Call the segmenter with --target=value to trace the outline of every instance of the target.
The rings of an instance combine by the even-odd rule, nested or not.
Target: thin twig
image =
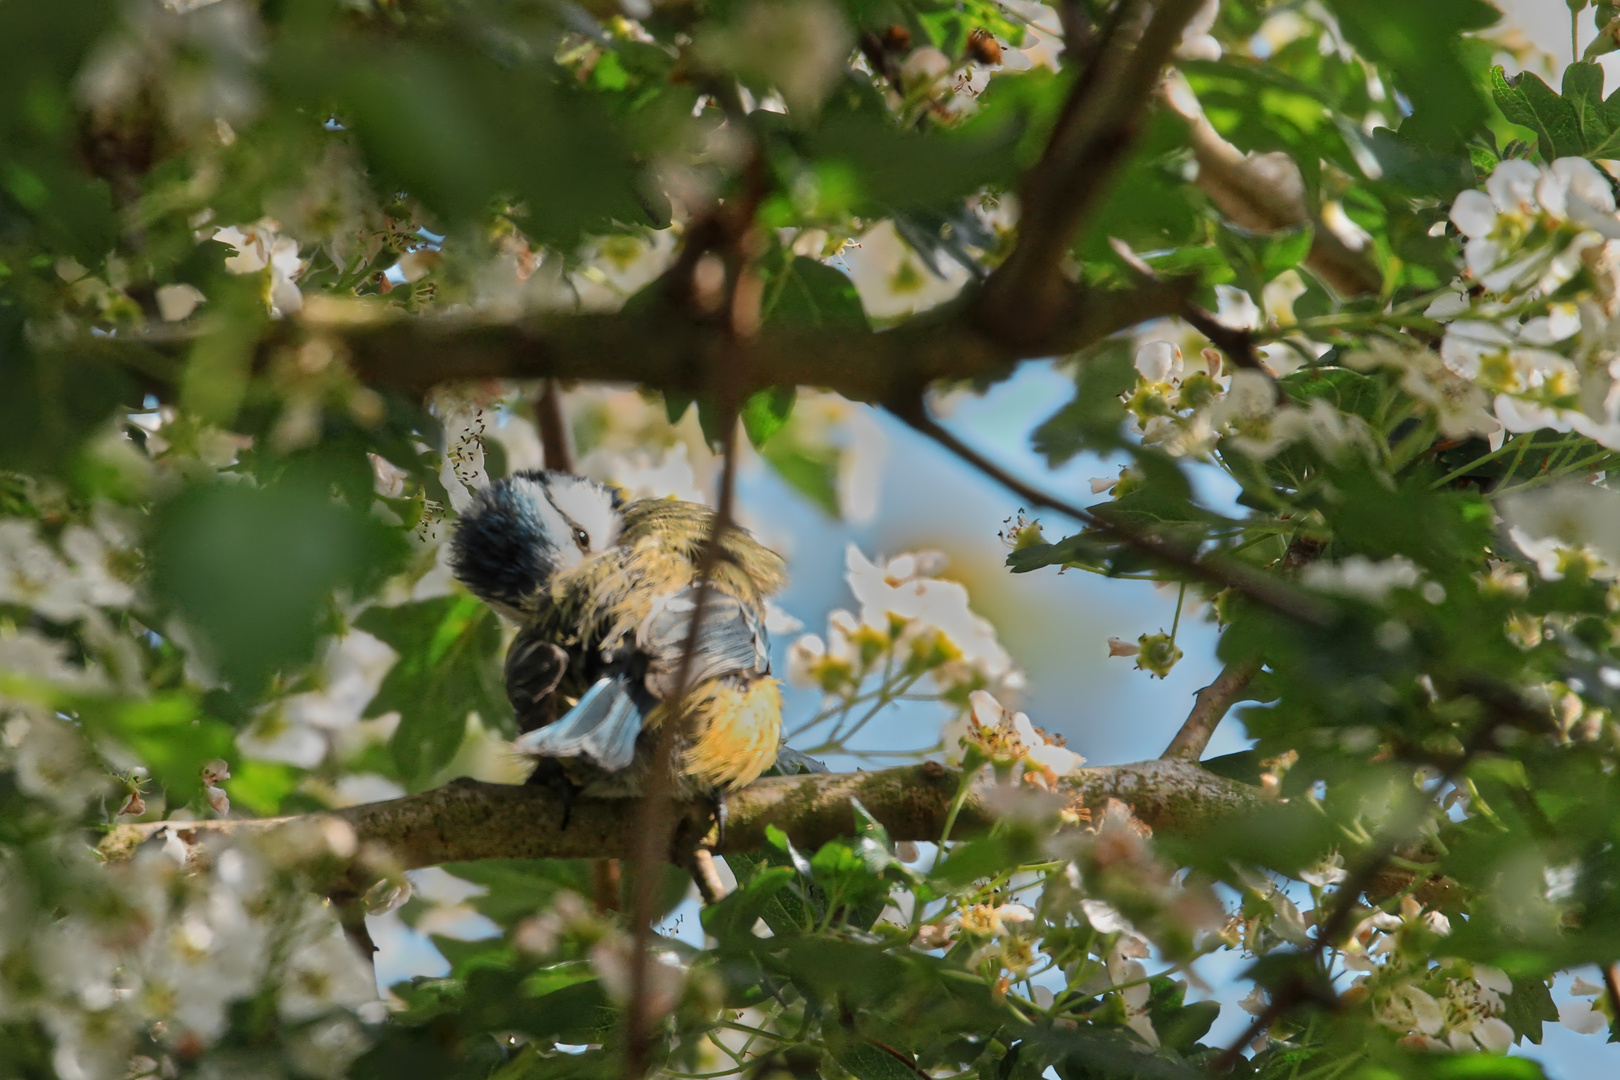
[[[622,877],[620,861],[616,858],[600,858],[592,860],[592,885],[593,901],[598,911],[605,912],[616,912],[622,909],[621,883]]]
[[[1216,131],[1184,80],[1176,84],[1168,82],[1159,90],[1168,105],[1187,120],[1190,145],[1199,166],[1195,182],[1219,209],[1239,227],[1268,232],[1310,224],[1313,229],[1311,246],[1303,265],[1342,296],[1351,297],[1380,293],[1383,275],[1365,254],[1351,248],[1307,208],[1297,166],[1284,155],[1247,156]]]
[[[692,853],[690,871],[704,904],[713,904],[727,895],[727,890],[719,874],[712,854],[708,849],[699,847]]]
[[[1258,658],[1227,664],[1213,682],[1196,693],[1194,706],[1178,732],[1160,757],[1164,759],[1200,760],[1218,724],[1262,666]]]
[[[1236,367],[1270,374],[1264,366],[1256,349],[1254,335],[1248,330],[1227,326],[1206,310],[1193,303],[1190,298],[1183,298],[1177,314],[1207,338],[1230,359]],[[1109,244],[1125,263],[1146,282],[1158,284],[1163,283],[1158,274],[1122,240],[1112,237]]]
[[[1165,565],[1220,588],[1231,588],[1267,608],[1310,625],[1324,626],[1332,623],[1335,613],[1331,605],[1242,564],[1214,556],[1200,556],[1196,550],[1121,522],[1104,518],[1032,486],[998,466],[932,419],[920,397],[888,405],[888,410],[1033,506],[1061,512],[1095,531]]]
[[[1164,65],[1202,0],[1126,0],[1117,6],[1094,51],[1073,86],[1054,125],[1041,158],[1021,184],[1019,233],[1012,252],[986,283],[979,307],[1011,333],[1018,329],[1004,317],[1010,312],[1022,312],[1024,323],[1039,330],[1063,306],[1070,284],[1061,272],[1062,263],[1075,240],[1083,234],[1134,141],[1141,118],[1159,82]]]
[[[544,465],[548,469],[569,473],[575,472],[572,435],[562,405],[560,388],[556,379],[546,379],[543,384],[534,407],[536,425],[542,449]]]
[[[659,867],[667,861],[676,818],[673,812],[676,767],[674,756],[676,732],[685,723],[685,702],[689,692],[699,627],[712,593],[712,574],[724,532],[731,526],[735,471],[735,408],[725,413],[726,437],[718,508],[696,571],[696,589],[687,637],[677,669],[675,704],[657,733],[652,762],[637,810],[636,846],[633,855],[633,943],[630,996],[625,1019],[625,1078],[639,1080],[648,1071],[651,1036],[649,964],[660,890]]]
[[[757,245],[754,220],[769,183],[762,155],[756,152],[744,175],[744,191],[710,215],[724,247],[727,290],[723,312],[725,331],[707,374],[708,391],[718,407],[724,440],[717,510],[696,569],[696,591],[687,635],[677,669],[675,704],[657,734],[652,766],[638,810],[638,844],[634,861],[634,943],[631,967],[631,991],[625,1019],[625,1080],[640,1080],[649,1070],[651,1049],[650,954],[659,895],[658,866],[667,859],[674,826],[675,750],[677,728],[683,726],[700,625],[713,590],[712,575],[726,532],[733,524],[737,455],[736,432],[743,388],[747,386],[747,357],[742,345],[758,331],[762,285],[754,264]]]
[[[1607,997],[1611,1010],[1611,1029],[1620,1022],[1620,962],[1603,965],[1603,979]]]

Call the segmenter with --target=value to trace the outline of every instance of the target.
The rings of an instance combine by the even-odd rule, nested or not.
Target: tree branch
[[[189,845],[206,845],[213,838],[248,838],[315,821],[337,819],[353,830],[359,853],[384,848],[401,870],[486,859],[624,857],[637,844],[634,799],[575,799],[564,828],[565,807],[557,795],[544,787],[498,784],[462,779],[429,791],[393,800],[300,817],[150,823],[116,826],[103,838],[99,849],[106,860],[128,859],[141,844],[172,833]],[[858,799],[896,840],[938,840],[961,774],[935,762],[867,772],[765,778],[729,797],[727,830],[715,853],[754,851],[764,846],[767,827],[779,827],[801,848],[812,851],[830,839],[853,836],[852,799]],[[1060,785],[1073,806],[1102,810],[1110,799],[1125,801],[1155,831],[1191,831],[1258,805],[1259,791],[1182,761],[1148,761],[1127,765],[1087,768]],[[671,804],[674,839],[668,858],[681,866],[711,828],[712,806],[706,799]],[[970,794],[952,833],[961,836],[984,828],[993,820],[984,800],[990,783],[981,781]],[[332,892],[347,888],[357,895],[370,885],[376,859],[358,859],[322,885]]]
[[[1207,118],[1190,87],[1182,82],[1163,91],[1167,101],[1189,124],[1189,142],[1200,170],[1195,182],[1230,220],[1246,229],[1268,232],[1310,224],[1313,229],[1312,245],[1304,260],[1305,267],[1345,298],[1380,293],[1383,277],[1369,259],[1351,247],[1308,210],[1298,167],[1285,154],[1248,156],[1221,136]]]
[[[536,427],[542,449],[544,468],[571,473],[575,471],[572,434],[562,406],[561,390],[556,379],[546,379],[542,385],[534,407]]]
[[[1213,682],[1196,693],[1194,706],[1181,728],[1161,756],[1163,760],[1182,760],[1196,762],[1201,758],[1218,724],[1263,665],[1256,659],[1226,665]]]
[[[542,314],[499,323],[466,316],[396,316],[362,301],[310,296],[301,317],[273,323],[256,348],[256,371],[314,335],[333,345],[361,381],[378,388],[419,395],[441,382],[490,378],[634,382],[654,389],[701,393],[721,327],[661,303],[637,313]],[[1020,361],[1070,354],[1119,331],[1176,312],[1191,283],[1173,281],[1114,291],[1083,291],[1071,285],[1061,312],[1037,333],[1027,332],[1014,311],[1005,326],[970,312],[971,296],[881,332],[767,326],[737,346],[741,369],[747,373],[741,394],[772,386],[808,386],[829,389],[853,401],[879,402],[939,379],[969,379],[1009,372]],[[137,373],[158,396],[173,396],[196,337],[192,332],[157,329],[138,336],[87,338],[73,342],[74,355],[110,363]]]
[[[932,419],[920,397],[888,405],[891,412],[1033,506],[1054,510],[1072,518],[1095,531],[1189,577],[1222,588],[1230,588],[1272,610],[1307,623],[1326,626],[1335,617],[1332,606],[1288,584],[1241,563],[1214,555],[1202,555],[1194,548],[1178,544],[1152,532],[1094,514],[1090,510],[1059,499],[1007,472]]]
[[[994,325],[1037,335],[1050,317],[1067,305],[1072,286],[1059,270],[1072,244],[1083,234],[1135,138],[1139,123],[1181,33],[1203,0],[1124,0],[1118,7],[1065,102],[1041,158],[1021,184],[1018,235],[1012,252],[987,281],[979,302],[980,314]]]

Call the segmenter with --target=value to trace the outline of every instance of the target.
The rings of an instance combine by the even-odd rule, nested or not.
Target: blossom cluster
[[[382,1019],[370,968],[326,904],[310,892],[298,869],[314,858],[352,856],[355,838],[346,828],[321,827],[294,840],[195,851],[168,830],[118,864],[104,868],[70,835],[43,840],[58,868],[60,893],[46,894],[18,860],[46,855],[6,852],[0,859],[0,1024],[38,1023],[51,1037],[51,1066],[62,1080],[112,1080],[150,1074],[172,1075],[179,1064],[229,1067],[234,1004],[259,999],[268,1006],[258,1023],[280,1027],[283,1064],[296,1074],[336,1080],[369,1043],[362,1022]]]
[[[818,688],[831,698],[852,698],[869,677],[931,678],[941,696],[965,708],[973,691],[984,690],[1003,698],[1016,694],[1025,682],[988,621],[972,611],[965,586],[939,576],[945,568],[945,558],[937,552],[905,553],[886,560],[870,561],[852,543],[846,551],[847,580],[859,606],[858,614],[840,608],[830,614],[826,637],[810,633],[796,640],[789,651],[788,679],[796,685]]]
[[[1560,158],[1543,167],[1518,159],[1500,162],[1481,190],[1462,191],[1452,203],[1449,219],[1464,239],[1464,274],[1426,308],[1425,315],[1445,327],[1439,351],[1381,344],[1349,358],[1353,366],[1396,368],[1404,388],[1436,415],[1445,434],[1495,436],[1546,429],[1577,432],[1609,448],[1620,447],[1620,396],[1613,391],[1620,339],[1614,320],[1620,275],[1620,221],[1610,179],[1585,158]]]
[[[1427,1049],[1479,1050],[1505,1053],[1515,1041],[1513,1030],[1502,1017],[1507,1007],[1502,998],[1513,993],[1513,982],[1498,968],[1445,957],[1431,964],[1434,941],[1451,933],[1449,920],[1440,912],[1426,911],[1415,898],[1405,897],[1396,912],[1376,912],[1361,921],[1344,950],[1344,966],[1359,973],[1349,990],[1352,998],[1369,1002],[1379,1023],[1405,1034],[1409,1044]]]
[[[946,760],[953,765],[988,762],[995,770],[1013,775],[1025,782],[1051,790],[1062,777],[1075,775],[1084,763],[1085,758],[1067,748],[1060,737],[1051,735],[1034,726],[1026,714],[1005,708],[988,690],[975,690],[970,695],[970,707],[944,727]]]
[[[1205,458],[1218,449],[1264,460],[1297,442],[1310,442],[1322,455],[1335,458],[1352,451],[1369,452],[1374,442],[1363,420],[1341,412],[1322,398],[1302,406],[1281,399],[1275,380],[1266,372],[1246,367],[1227,372],[1217,350],[1204,348],[1196,363],[1188,363],[1177,343],[1153,338],[1140,344],[1134,361],[1139,380],[1124,402],[1143,442],[1178,457]],[[1093,481],[1094,491],[1110,490],[1118,498],[1131,488],[1114,481]]]

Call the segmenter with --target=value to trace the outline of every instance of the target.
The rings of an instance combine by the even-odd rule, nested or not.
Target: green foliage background
[[[1017,242],[1016,201],[1080,75],[1075,56],[1019,72],[958,64],[974,31],[1023,44],[1030,11],[979,0],[624,4],[389,0],[182,3],[0,0],[0,522],[0,682],[9,768],[1,774],[0,1067],[17,1076],[271,1075],[520,1079],[618,1075],[624,1000],[612,977],[625,917],[592,907],[585,864],[542,860],[453,866],[501,934],[476,943],[437,938],[451,973],[395,987],[396,1010],[278,1011],[302,939],[288,929],[264,983],[236,995],[221,1029],[193,1040],[153,987],[112,969],[106,1001],[61,988],[33,938],[62,925],[145,926],[133,888],[87,854],[109,824],[172,812],[205,813],[210,762],[224,762],[238,815],[322,810],[346,775],[366,773],[421,792],[454,773],[470,728],[509,735],[496,616],[464,594],[416,597],[453,512],[457,453],[442,431],[457,402],[364,383],[347,365],[344,327],[464,315],[473,328],[444,338],[447,380],[478,326],[525,318],[535,295],[491,299],[494,272],[578,288],[667,230],[682,238],[712,200],[752,208],[763,326],[806,334],[876,334],[906,320],[869,315],[853,282],[823,257],[885,221],[906,241],[914,273],[989,275]],[[1620,960],[1615,591],[1602,536],[1548,573],[1511,541],[1501,511],[1511,498],[1573,482],[1608,494],[1610,448],[1568,427],[1457,437],[1397,368],[1350,361],[1378,341],[1430,353],[1446,332],[1430,306],[1464,270],[1450,205],[1503,164],[1620,155],[1620,100],[1594,59],[1568,66],[1559,87],[1491,65],[1494,8],[1481,0],[1227,0],[1208,29],[1226,51],[1174,62],[1217,132],[1243,153],[1287,155],[1313,213],[1331,205],[1363,233],[1378,292],[1342,296],[1312,269],[1316,223],[1261,233],[1230,221],[1196,182],[1187,116],[1154,103],[1063,270],[1097,294],[1140,286],[1139,260],[1206,309],[1297,275],[1292,325],[1260,324],[1252,341],[1327,346],[1274,383],[1278,403],[1365,434],[1355,452],[1308,437],[1260,454],[1227,440],[1184,456],[1140,437],[1148,415],[1187,411],[1143,391],[1126,337],[1059,358],[1076,394],[1029,435],[1054,467],[1086,453],[1127,455],[1128,475],[1070,536],[1020,538],[1009,572],[1085,571],[1179,585],[1220,612],[1223,661],[1264,660],[1238,714],[1256,749],[1217,767],[1265,790],[1264,809],[1145,840],[1117,813],[1088,827],[1048,805],[918,864],[858,805],[846,840],[800,853],[789,831],[731,865],[739,886],[703,913],[706,948],[667,947],[684,976],[655,1032],[655,1067],[671,1076],[980,1077],[1537,1077],[1539,1065],[1487,1052],[1467,1032],[1488,1016],[1539,1042],[1556,972]],[[387,739],[305,763],[251,751],[277,739],[294,696],[323,689],[323,657],[353,627],[399,654],[364,716],[400,715]],[[841,446],[805,420],[796,385],[748,396],[740,421],[763,460],[816,506],[836,514]],[[1229,947],[1247,952],[1264,1036],[1247,1057],[1205,1043],[1213,1007],[1186,1001],[1177,965]],[[1454,1054],[1424,1047],[1406,988],[1449,1001],[1493,972],[1511,981],[1497,1008],[1444,1018]],[[1409,564],[1411,580],[1377,594],[1318,588],[1301,565]],[[710,441],[723,434],[718,388],[653,379],[672,423],[694,405]],[[1590,266],[1516,308],[1591,300],[1603,287]],[[1359,990],[1347,968],[1381,916],[1391,954]],[[1220,468],[1242,492],[1232,506],[1201,505],[1189,475]],[[662,278],[626,298],[625,319],[669,315]],[[1284,13],[1305,28],[1261,58],[1242,48]],[[1604,51],[1613,8],[1570,3]],[[1069,25],[1108,25],[1110,4],[1072,0]],[[936,49],[953,74],[933,84],[905,64]],[[270,855],[288,904],[303,871]],[[1064,990],[1041,996],[1030,974],[1061,972]],[[1022,771],[978,745],[968,763]],[[981,78],[970,96],[946,92],[956,73]],[[47,728],[63,750],[28,750]],[[1009,373],[987,363],[976,388]]]

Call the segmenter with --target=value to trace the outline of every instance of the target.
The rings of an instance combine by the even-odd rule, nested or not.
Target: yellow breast
[[[696,689],[689,698],[688,728],[693,734],[684,751],[680,770],[684,778],[698,787],[734,790],[750,784],[775,763],[780,742],[782,701],[779,682],[771,678],[761,678],[740,689],[717,680]]]

